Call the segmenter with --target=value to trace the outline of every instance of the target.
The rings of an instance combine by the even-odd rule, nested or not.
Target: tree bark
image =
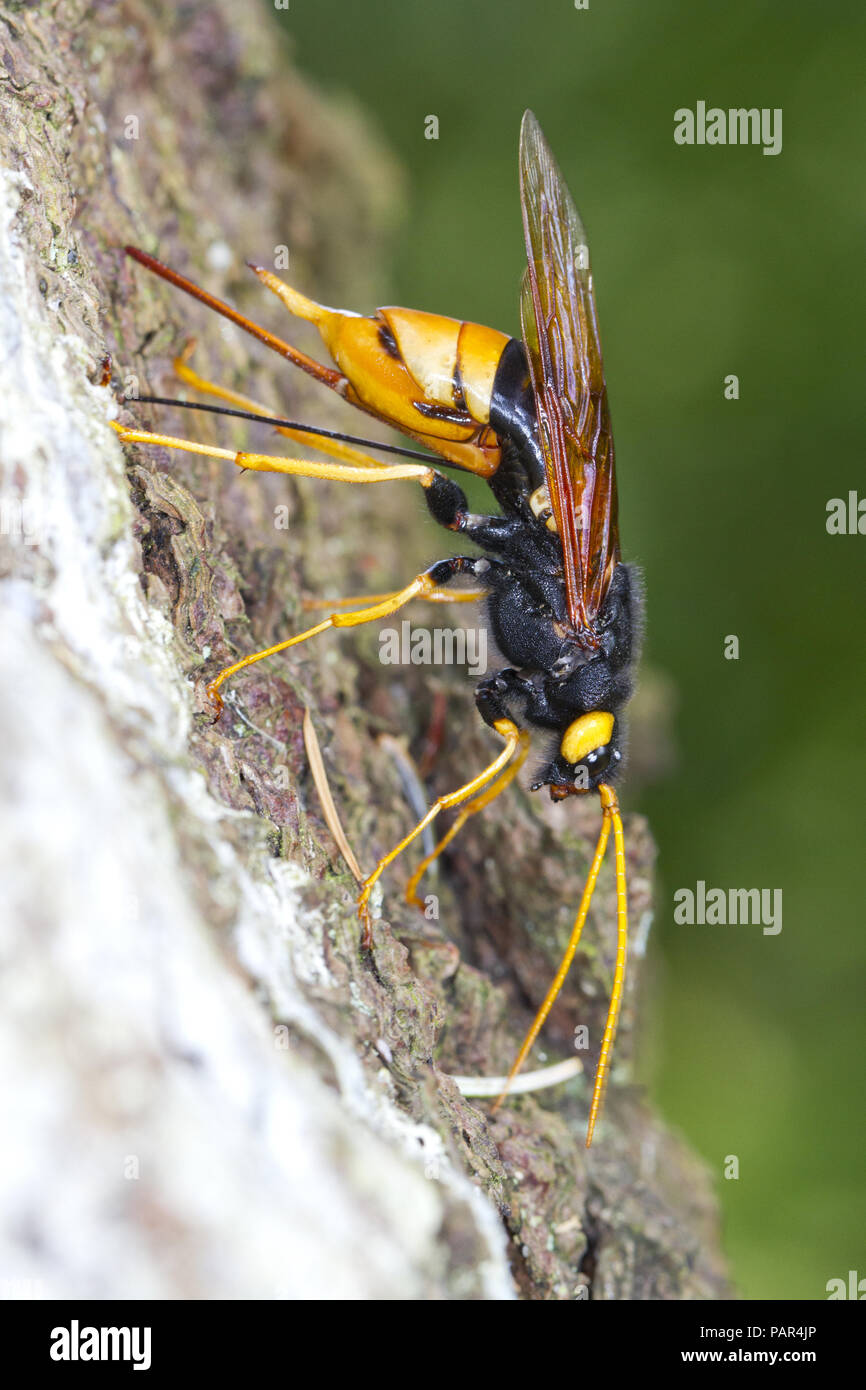
[[[202,675],[309,624],[302,597],[397,589],[437,554],[414,486],[363,488],[234,473],[230,465],[174,452],[121,448],[108,423],[116,414],[237,449],[259,428],[118,402],[118,394],[177,394],[170,361],[194,334],[197,370],[297,417],[359,429],[318,387],[122,256],[124,242],[143,246],[313,353],[316,345],[267,298],[242,263],[290,252],[289,280],[326,301],[367,308],[401,204],[399,173],[355,110],[324,101],[292,66],[265,11],[227,1],[64,4],[2,6],[0,310],[3,626],[0,715],[9,747],[1,765],[10,817],[0,847],[7,904],[2,926],[8,1004],[1,1025],[10,1140],[3,1153],[2,1267],[8,1296],[426,1299],[672,1299],[728,1297],[709,1182],[701,1164],[660,1125],[629,1078],[640,951],[633,953],[603,1134],[586,1155],[587,1081],[514,1101],[491,1121],[486,1104],[462,1098],[450,1076],[505,1071],[566,940],[598,826],[598,806],[549,808],[518,787],[468,826],[430,884],[439,916],[427,921],[401,900],[405,869],[389,874],[372,954],[360,951],[353,883],[326,828],[305,759],[301,717],[310,708],[348,836],[366,870],[413,822],[388,732],[421,757],[435,702],[448,710],[443,744],[425,789],[432,798],[490,759],[493,739],[476,721],[468,681],[448,670],[379,665],[375,629],[331,635],[246,671],[220,724],[210,722],[199,697]],[[598,1046],[611,978],[613,887],[608,867],[571,981],[543,1036],[551,1051],[568,1056],[579,1022]],[[643,939],[651,902],[652,842],[636,817],[627,825],[632,940]],[[96,385],[106,350],[114,363],[113,386]]]

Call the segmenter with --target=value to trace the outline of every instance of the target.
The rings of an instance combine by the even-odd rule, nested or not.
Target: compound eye
[[[592,751],[585,760],[589,775],[593,776],[607,772],[611,766],[615,766],[621,759],[621,752],[606,745]]]

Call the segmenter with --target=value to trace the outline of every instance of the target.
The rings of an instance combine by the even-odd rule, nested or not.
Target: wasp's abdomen
[[[469,415],[476,423],[489,423],[493,386],[498,366],[508,339],[504,334],[481,325],[424,312],[397,308],[384,308],[379,312],[409,373],[418,385],[425,400],[443,411]]]

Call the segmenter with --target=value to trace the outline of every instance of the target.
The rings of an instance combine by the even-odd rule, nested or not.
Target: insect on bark
[[[334,613],[300,634],[236,661],[211,679],[207,692],[218,713],[224,681],[255,661],[282,652],[328,629],[355,626],[391,615],[416,598],[462,601],[483,599],[490,629],[507,665],[476,685],[476,709],[503,744],[486,768],[447,796],[442,796],[361,884],[358,905],[365,948],[373,942],[369,895],[382,874],[445,808],[460,808],[455,823],[410,879],[407,896],[413,902],[423,873],[465,822],[504,791],[526,759],[532,733],[546,742],[546,763],[531,788],[548,787],[552,800],[597,793],[602,813],[601,830],[570,940],[559,969],[516,1058],[495,1111],[522,1066],[561,988],[578,945],[612,830],[616,873],[616,957],[612,989],[590,1105],[586,1144],[591,1143],[601,1106],[623,991],[628,940],[624,833],[614,784],[622,769],[623,709],[630,696],[640,625],[640,597],[634,572],[620,560],[613,443],[586,232],[534,114],[525,112],[520,135],[520,194],[527,259],[521,294],[522,341],[476,324],[392,306],[367,316],[320,306],[260,266],[251,268],[292,314],[316,325],[334,365],[324,366],[258,326],[143,251],[128,246],[132,258],[231,320],[364,412],[400,430],[433,453],[386,446],[282,419],[239,394],[202,379],[180,358],[176,368],[187,385],[230,404],[198,407],[270,421],[281,432],[330,456],[327,462],[236,452],[116,424],[124,442],[152,444],[223,458],[243,468],[365,485],[412,479],[422,486],[432,518],[482,551],[445,557],[394,592]],[[484,478],[499,509],[488,515],[471,514],[463,490],[442,466]],[[405,456],[398,462],[380,462],[365,451],[372,447]],[[475,587],[448,589],[462,575]],[[150,403],[188,405],[153,396]]]

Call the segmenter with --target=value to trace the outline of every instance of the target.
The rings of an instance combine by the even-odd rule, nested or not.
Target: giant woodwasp
[[[612,993],[595,1078],[586,1142],[591,1143],[602,1100],[623,990],[627,941],[624,834],[614,784],[622,766],[622,710],[629,698],[640,623],[640,601],[635,575],[620,559],[614,453],[586,232],[535,116],[525,113],[520,136],[520,191],[527,260],[521,295],[522,341],[476,324],[407,309],[387,308],[368,316],[321,307],[260,266],[251,268],[293,315],[315,324],[336,366],[326,368],[138,249],[126,248],[137,261],[239,325],[361,410],[424,444],[438,457],[390,447],[408,460],[382,464],[356,446],[363,441],[283,420],[237,393],[204,381],[181,359],[177,371],[191,387],[231,403],[235,413],[272,422],[281,432],[330,456],[328,463],[244,453],[117,425],[121,439],[225,458],[242,468],[364,484],[410,479],[421,483],[434,521],[474,543],[483,554],[453,556],[437,562],[401,589],[352,611],[335,612],[303,633],[239,660],[212,678],[207,693],[220,710],[219,688],[235,671],[333,627],[355,626],[391,615],[417,597],[464,600],[484,596],[490,629],[507,664],[476,687],[476,708],[505,745],[482,772],[436,803],[363,882],[358,903],[365,947],[373,941],[369,896],[381,874],[445,808],[461,807],[457,822],[410,879],[407,896],[414,901],[420,876],[469,816],[491,802],[512,780],[529,752],[529,728],[547,734],[552,747],[532,789],[548,786],[552,800],[597,791],[602,809],[601,831],[565,957],[517,1056],[497,1107],[523,1063],[571,967],[612,828],[616,847],[617,945]],[[461,486],[432,465],[439,462],[485,479],[500,510],[492,515],[472,515]],[[474,591],[446,589],[461,574],[478,581]],[[152,403],[187,404],[143,396]]]

